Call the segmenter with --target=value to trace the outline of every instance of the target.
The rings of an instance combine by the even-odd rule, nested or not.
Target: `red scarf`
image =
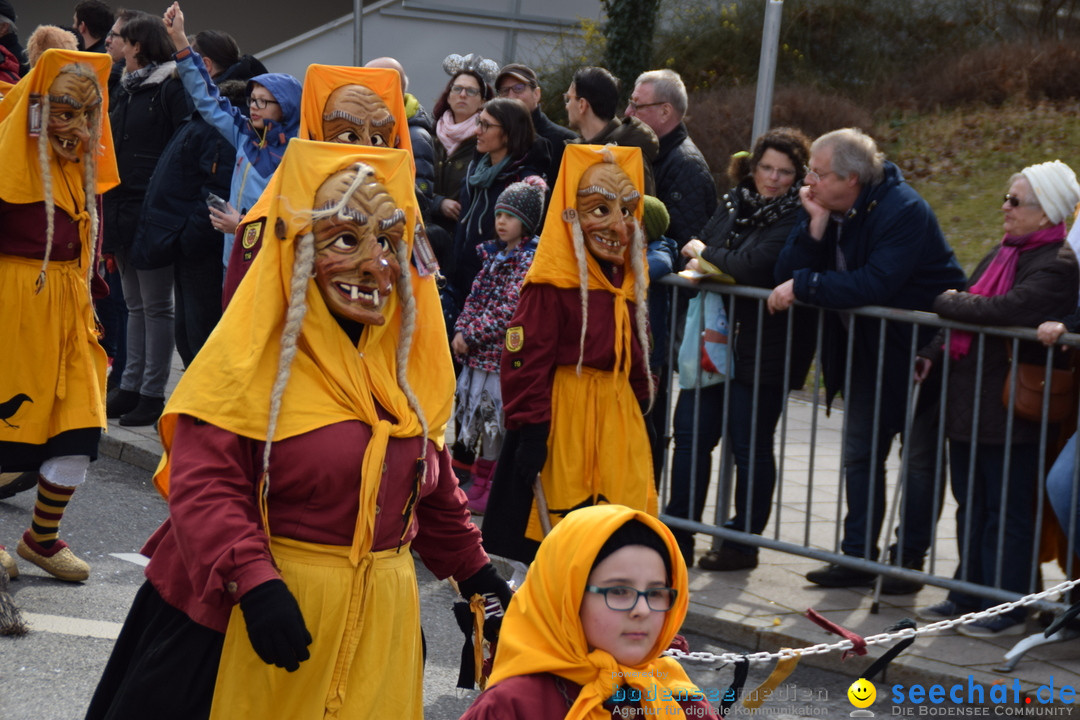
[[[1006,234],[996,255],[978,281],[968,288],[968,292],[986,297],[992,297],[1004,294],[1013,287],[1019,255],[1024,252],[1057,242],[1062,242],[1066,236],[1066,227],[1063,223],[1022,236],[1014,236]],[[951,337],[950,354],[954,360],[962,357],[969,352],[973,337],[969,331],[954,330]]]

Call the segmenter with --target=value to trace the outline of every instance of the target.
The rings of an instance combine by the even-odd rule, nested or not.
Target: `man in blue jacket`
[[[812,144],[808,171],[800,195],[807,216],[793,231],[775,266],[777,285],[767,302],[771,313],[785,310],[796,300],[837,311],[871,305],[930,312],[933,299],[946,290],[964,288],[966,278],[929,205],[904,180],[898,166],[884,160],[873,139],[858,130],[849,128],[826,133]],[[841,551],[848,556],[875,559],[885,505],[885,462],[893,437],[904,429],[913,341],[917,349],[930,340],[935,328],[921,326],[914,341],[910,324],[886,321],[883,348],[879,348],[881,326],[877,320],[834,311],[826,315],[821,361],[828,403],[843,389],[847,364],[851,365],[850,388],[845,397],[844,465],[847,507]],[[917,443],[914,431],[904,451],[909,453],[901,532],[903,566],[920,570],[936,524],[934,495],[934,435]],[[875,575],[832,564],[806,574],[809,581],[829,588],[871,584]],[[883,589],[887,592],[914,592],[920,585],[894,580]],[[915,429],[924,430],[935,417],[920,407]],[[854,333],[851,358],[846,357],[849,331]],[[919,402],[937,400],[927,388]]]

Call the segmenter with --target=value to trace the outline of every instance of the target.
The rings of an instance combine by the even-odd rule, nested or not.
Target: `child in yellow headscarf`
[[[659,656],[669,646],[684,619],[688,605],[687,572],[673,535],[663,523],[648,514],[614,504],[581,509],[570,513],[543,541],[521,589],[516,593],[504,619],[489,686],[461,720],[601,719],[644,712],[654,717],[716,717],[712,708],[675,659]]]
[[[87,714],[89,718],[308,718],[422,718],[422,661],[417,585],[410,549],[439,577],[453,576],[467,595],[493,593],[506,603],[510,591],[492,568],[467,515],[465,495],[457,486],[443,438],[454,386],[433,277],[421,278],[412,263],[414,193],[409,154],[404,151],[293,140],[272,180],[267,220],[272,233],[217,327],[176,388],[158,426],[166,456],[154,482],[168,496],[170,516],[145,545],[147,582],[139,592]]]

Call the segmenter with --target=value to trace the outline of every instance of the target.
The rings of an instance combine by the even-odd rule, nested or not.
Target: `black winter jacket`
[[[417,101],[415,112],[407,118],[416,172],[415,188],[418,205],[425,222],[430,222],[435,185],[435,162],[432,136],[433,124],[431,117]]]
[[[883,181],[863,187],[852,208],[845,214],[843,224],[831,218],[822,241],[813,240],[808,230],[809,219],[804,212],[777,261],[774,279],[777,284],[793,278],[795,295],[800,301],[836,310],[872,305],[927,311],[940,292],[965,286],[966,278],[929,205],[905,180],[897,165],[885,161]],[[839,313],[826,314],[821,362],[828,404],[843,389],[848,363],[853,367],[852,393],[875,390],[879,349],[879,321],[859,317],[854,324],[853,357],[847,358],[848,332]],[[882,374],[883,418],[887,428],[901,427],[906,405],[912,334],[908,323],[887,320]],[[932,340],[934,332],[928,325],[920,327],[917,348]],[[838,268],[837,251],[843,254],[845,269]]]
[[[614,144],[619,146],[638,147],[642,150],[645,180],[645,194],[656,195],[652,165],[659,152],[659,143],[652,129],[636,117],[625,117],[621,119],[612,119],[599,134],[590,139],[578,138],[572,142],[582,144],[593,144],[597,145]]]
[[[467,179],[474,172],[484,156],[477,156],[469,165],[461,191],[461,214],[454,238],[454,252],[456,264],[451,284],[458,302],[462,306],[482,265],[482,260],[479,252],[481,244],[496,238],[495,225],[495,206],[499,195],[511,184],[532,175],[540,175],[539,169],[550,160],[546,153],[547,142],[534,144],[526,155],[510,162],[487,188],[476,188],[469,186]]]
[[[447,155],[446,150],[437,136],[433,136],[434,164],[434,190],[432,198],[432,218],[453,237],[458,222],[443,215],[440,209],[441,202],[445,199],[459,200],[463,181],[475,153],[477,137],[473,136],[458,145],[453,154]]]
[[[1080,277],[1076,256],[1068,243],[1051,243],[1019,254],[1013,287],[1003,295],[987,297],[966,292],[942,294],[933,302],[933,310],[944,318],[980,325],[1034,327],[1049,319],[1067,316],[1075,310]],[[986,336],[977,442],[989,445],[1001,445],[1005,443],[1007,412],[1002,400],[1002,391],[1010,369],[1006,339]],[[978,343],[975,337],[968,354],[950,361],[947,396],[946,433],[951,440],[971,441],[978,351]],[[1014,416],[1012,443],[1038,443],[1040,425]],[[1046,349],[1035,342],[1021,342],[1019,360],[1043,366]],[[940,366],[945,351],[943,330],[921,354]],[[968,288],[981,277],[999,250],[1000,246],[984,257],[972,275]]]
[[[748,209],[740,201],[736,191],[732,190],[725,195],[721,205],[702,230],[701,239],[708,245],[702,252],[702,257],[733,277],[738,284],[767,288],[773,287],[774,266],[789,234],[802,211],[796,206],[769,225],[745,225],[736,228],[736,219],[748,215]],[[734,372],[736,380],[745,385],[753,386],[757,353],[758,334],[761,334],[761,355],[760,384],[773,386],[784,383],[785,354],[787,347],[788,312],[771,315],[762,307],[760,324],[758,302],[748,298],[736,298],[732,312],[732,295],[725,298],[729,316],[729,346],[734,354]],[[803,308],[793,308],[796,313],[792,338],[792,361],[786,388],[795,389],[802,387],[812,359],[816,336],[816,324],[813,311]]]
[[[674,239],[680,248],[691,238],[699,235],[717,207],[716,188],[705,158],[689,136],[685,124],[680,123],[676,128],[659,139],[659,153],[653,163],[653,173],[656,186],[656,196],[665,204],[670,216],[670,223],[667,235]]]
[[[223,235],[211,226],[206,198],[210,192],[226,200],[229,195],[233,166],[236,154],[235,148],[212,126],[205,122],[198,113],[194,113],[176,132],[162,154],[150,182],[142,208],[142,215],[135,238],[135,245],[150,248],[172,245],[173,254],[148,263],[147,267],[162,267],[171,263],[175,257],[198,259],[209,255],[219,259],[223,251]]]
[[[549,166],[544,173],[549,189],[554,187],[554,182],[561,165],[561,159],[567,142],[575,139],[577,135],[571,130],[557,124],[547,117],[538,106],[531,114],[535,132],[539,136],[547,140],[550,145],[551,161]]]
[[[116,102],[109,111],[116,157],[121,184],[104,195],[104,252],[113,252],[131,245],[135,238],[144,198],[159,158],[176,130],[193,110],[187,94],[175,73],[175,63],[171,61],[160,65],[131,93],[121,85],[116,88]]]

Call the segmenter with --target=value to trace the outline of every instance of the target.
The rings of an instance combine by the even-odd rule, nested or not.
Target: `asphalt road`
[[[62,535],[80,556],[92,563],[91,580],[78,585],[58,581],[20,559],[21,578],[11,584],[11,592],[34,631],[19,639],[0,637],[0,720],[74,720],[82,717],[132,599],[143,580],[138,551],[144,541],[166,516],[166,506],[151,485],[149,472],[105,457],[92,465],[87,484],[78,490],[63,520]],[[449,609],[456,598],[448,583],[436,581],[418,562],[423,621],[428,650],[424,689],[426,717],[432,720],[458,719],[477,694],[455,688],[462,638]],[[853,678],[802,667],[779,690],[791,700],[770,700],[756,715],[778,718],[804,716],[842,717],[853,710],[845,693]],[[28,522],[34,493],[26,492],[0,503],[0,542],[13,549]],[[732,679],[732,668],[688,662],[687,671],[700,687],[722,693]],[[690,635],[691,649],[715,652],[740,649],[715,640]],[[754,688],[771,669],[757,666],[752,668],[746,688]]]

